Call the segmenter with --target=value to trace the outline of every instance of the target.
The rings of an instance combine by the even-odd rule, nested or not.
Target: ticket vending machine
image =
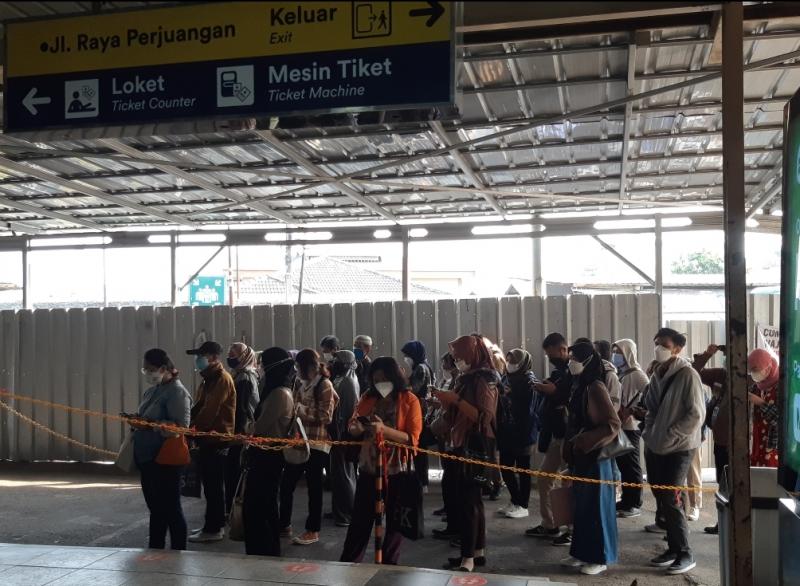
[[[779,394],[783,398],[780,425],[780,463],[778,471],[778,481],[785,491],[784,497],[779,500],[779,584],[787,586],[800,584],[800,558],[797,554],[797,545],[800,541],[800,496],[798,492],[798,474],[800,470],[800,265],[800,159],[800,90],[786,105],[784,116],[783,185],[782,206],[783,217],[782,238],[781,317],[780,363],[781,369],[781,384]]]

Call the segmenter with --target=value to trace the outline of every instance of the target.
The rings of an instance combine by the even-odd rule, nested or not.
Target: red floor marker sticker
[[[289,564],[283,567],[284,571],[288,573],[313,573],[319,571],[320,567],[314,564],[295,563],[293,564]]]
[[[482,577],[478,576],[457,576],[452,578],[450,583],[454,586],[484,586],[488,583],[486,579]]]
[[[167,558],[166,554],[153,553],[151,554],[145,554],[139,557],[139,561],[160,561]]]

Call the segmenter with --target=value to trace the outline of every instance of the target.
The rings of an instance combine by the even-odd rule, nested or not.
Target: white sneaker
[[[520,506],[515,506],[511,509],[506,511],[505,515],[507,518],[514,519],[527,518],[529,515],[529,510]]]
[[[600,564],[585,564],[580,567],[580,573],[587,575],[597,575],[607,570],[607,566]]]
[[[565,568],[579,568],[584,567],[585,563],[578,559],[571,556],[565,558],[560,561],[560,565]]]
[[[691,507],[687,515],[687,519],[690,521],[695,521],[699,520],[700,514],[700,508],[696,507]]]
[[[497,509],[497,515],[500,516],[505,516],[507,512],[508,512],[514,508],[516,507],[513,503],[509,502],[508,504]]]
[[[188,537],[188,541],[194,543],[206,543],[220,541],[224,539],[224,530],[220,530],[216,532],[202,532],[197,534],[193,534]]]

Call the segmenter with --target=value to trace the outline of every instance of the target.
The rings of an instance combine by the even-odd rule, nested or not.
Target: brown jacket
[[[234,432],[236,400],[235,384],[231,376],[223,367],[221,363],[214,363],[200,373],[203,380],[197,390],[194,404],[191,411],[191,426],[200,431],[213,431],[230,434]],[[208,438],[199,438],[197,442],[199,446],[219,446],[224,445],[224,441]]]

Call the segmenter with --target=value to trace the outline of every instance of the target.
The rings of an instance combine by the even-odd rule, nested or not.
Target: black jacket
[[[500,398],[500,402],[498,414],[498,447],[502,450],[512,450],[533,445],[538,435],[540,424],[538,416],[542,401],[542,395],[534,390],[533,385],[538,382],[533,372],[529,371],[521,374],[509,374],[506,380],[509,392]]]

